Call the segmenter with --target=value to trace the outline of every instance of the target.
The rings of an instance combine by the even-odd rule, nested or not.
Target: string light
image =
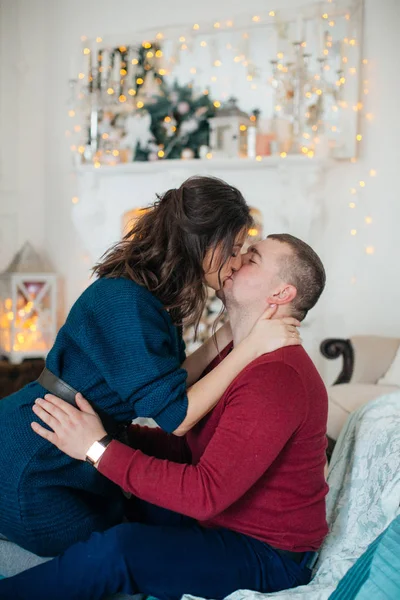
[[[140,77],[138,78],[137,78],[136,82],[138,85],[142,85],[144,82],[144,80]]]
[[[85,47],[83,51],[84,54],[87,55],[91,53],[89,52],[91,52],[89,48]]]
[[[181,42],[181,43],[186,41],[186,38],[184,36],[180,36],[182,37],[179,37],[179,42]]]
[[[367,246],[365,250],[367,254],[371,255],[374,254],[375,250],[376,249],[372,246]]]
[[[218,101],[214,101],[213,105],[215,106],[213,107],[219,108],[221,105],[222,104]]]
[[[206,154],[206,158],[209,159],[211,159],[213,155],[211,154],[213,153],[209,152]]]
[[[116,157],[119,156],[119,151],[116,149],[115,148],[112,152],[112,155]]]
[[[161,50],[157,50],[155,54],[156,57],[159,58],[163,56],[163,52]]]
[[[95,161],[94,163],[94,167],[96,168],[100,168],[101,167],[101,163],[99,161]]]
[[[191,67],[193,68],[190,68],[190,73],[195,74],[196,74],[197,70],[195,67]]]
[[[71,109],[71,110],[68,111],[69,118],[70,116],[71,118],[75,116],[75,111]]]
[[[357,230],[356,229],[352,229],[350,232],[351,235],[354,236],[357,234]]]
[[[231,27],[233,26],[233,22],[234,21],[230,20],[228,21],[227,21],[226,25],[228,26],[226,27]]]
[[[156,39],[159,40],[163,39],[164,36],[163,33],[159,32],[156,35]]]
[[[81,126],[79,125],[75,125],[74,127],[74,131],[77,132],[81,131]]]
[[[131,87],[128,91],[128,93],[130,96],[134,96],[136,95],[136,91],[132,88]]]
[[[107,89],[107,94],[111,95],[114,94],[114,89],[110,87]]]
[[[253,15],[252,20],[254,22],[259,22],[261,20],[260,16],[256,16],[258,15],[254,16]]]
[[[366,216],[368,217],[365,217],[365,220],[366,224],[371,224],[372,222],[372,218],[370,216]]]
[[[262,156],[258,155],[256,157],[256,161],[258,161],[258,162],[262,161]]]
[[[77,196],[73,196],[75,197],[72,197],[72,202],[73,204],[77,204],[79,202],[79,198]]]
[[[365,116],[367,120],[372,120],[373,118],[373,114],[371,113],[367,113]]]
[[[221,26],[219,22],[215,22],[214,24],[214,28],[218,29]]]
[[[367,65],[368,64],[368,60],[367,59],[363,59],[363,61],[362,61],[364,65]]]
[[[96,42],[98,43],[100,43],[104,40],[100,37],[96,37]]]
[[[78,77],[80,80],[84,79],[85,76],[84,73],[80,73],[79,72]]]
[[[371,177],[375,177],[377,175],[377,171],[375,169],[371,169],[369,172],[369,173]]]
[[[195,23],[193,26],[194,31],[195,30],[199,30],[200,27],[199,24]]]
[[[325,12],[322,16],[323,19],[328,19],[328,14],[326,13]]]
[[[200,42],[200,46],[202,47],[206,47],[207,46],[207,42],[203,40],[203,41]]]
[[[142,108],[143,108],[144,104],[142,101],[138,101],[136,105],[138,109],[139,107],[139,109]]]
[[[273,10],[269,12],[269,16],[271,17],[275,17],[276,14],[275,11],[274,12]]]
[[[280,155],[281,158],[285,158],[287,157],[287,153],[285,152],[281,152]]]
[[[158,156],[161,158],[164,157],[164,153],[165,154],[163,150],[159,150],[158,152]]]
[[[119,100],[121,103],[126,102],[126,98],[127,99],[125,95],[121,94],[119,97]]]
[[[105,140],[109,138],[109,134],[107,133],[103,133],[102,135],[102,139],[103,139]]]
[[[357,205],[353,202],[350,202],[349,205],[350,208],[354,209],[356,206]]]
[[[362,140],[362,136],[361,134],[357,134],[356,139],[357,141],[361,141]]]
[[[355,194],[357,193],[356,187],[355,189],[354,187],[350,189],[350,193],[354,195]]]
[[[215,60],[214,62],[214,66],[219,67],[223,64],[222,63],[220,60]]]
[[[359,183],[360,187],[364,188],[366,184],[365,185],[365,181],[359,181]]]

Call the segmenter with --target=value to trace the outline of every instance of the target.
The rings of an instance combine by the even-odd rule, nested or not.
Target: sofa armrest
[[[389,337],[360,335],[351,337],[351,343],[355,357],[351,383],[357,383],[376,384],[380,378],[382,378],[388,370],[394,359],[397,351],[400,345],[400,338],[393,338]]]
[[[330,359],[336,359],[342,356],[343,360],[342,368],[338,376],[333,385],[351,382],[350,381],[353,373],[354,363],[354,352],[350,340],[333,338],[328,338],[321,343],[320,350],[324,357]]]

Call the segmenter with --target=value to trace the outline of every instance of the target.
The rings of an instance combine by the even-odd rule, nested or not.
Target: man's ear
[[[293,301],[297,294],[297,289],[292,285],[285,285],[277,288],[275,292],[266,299],[269,304],[273,304],[282,305],[287,304]]]

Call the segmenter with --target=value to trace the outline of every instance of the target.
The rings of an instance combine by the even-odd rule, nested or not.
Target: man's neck
[[[259,315],[253,311],[248,309],[244,309],[236,306],[237,307],[229,307],[228,312],[230,322],[233,336],[233,345],[236,346],[248,335],[256,322],[261,315],[261,312]]]
[[[266,306],[262,309],[259,307],[255,307],[251,306],[243,307],[236,305],[231,305],[227,304],[227,309],[233,337],[233,345],[236,346],[248,335],[258,320],[268,307]],[[289,315],[284,306],[280,306],[272,318],[273,319],[279,319]]]

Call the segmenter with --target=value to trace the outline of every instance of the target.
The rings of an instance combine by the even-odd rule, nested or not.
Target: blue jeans
[[[195,520],[143,502],[137,502],[137,522],[120,524],[102,533],[93,533],[87,541],[74,544],[57,558],[12,577],[0,581],[0,599],[8,600],[99,600],[108,595],[119,592],[131,594],[142,593],[154,596],[162,600],[177,600],[186,593],[207,598],[221,599],[237,589],[249,589],[261,592],[271,592],[307,584],[312,574],[306,565],[310,553],[306,553],[300,564],[279,553],[267,544],[248,536],[225,529],[209,529],[201,527]]]

